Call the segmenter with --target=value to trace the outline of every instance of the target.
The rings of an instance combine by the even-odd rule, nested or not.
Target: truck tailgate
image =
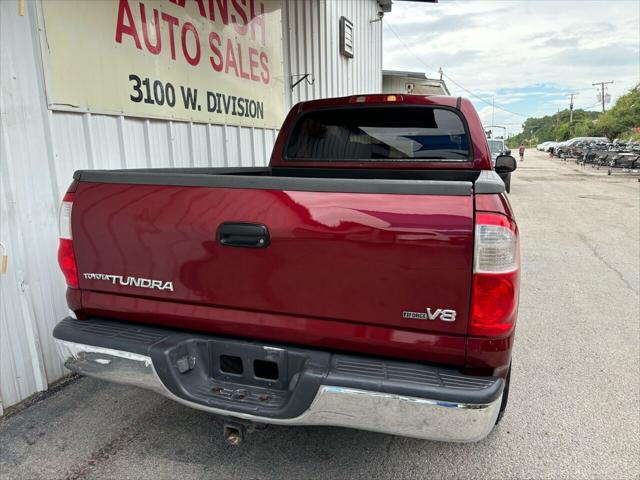
[[[395,336],[407,330],[454,335],[466,334],[472,274],[473,240],[473,195],[433,195],[296,191],[249,188],[229,188],[81,182],[75,193],[72,221],[80,290],[178,303],[236,310],[291,315],[359,325],[394,327]],[[269,230],[269,245],[263,248],[246,248],[222,245],[216,238],[218,228],[225,222],[262,224]],[[455,310],[455,321],[443,314],[442,310]]]

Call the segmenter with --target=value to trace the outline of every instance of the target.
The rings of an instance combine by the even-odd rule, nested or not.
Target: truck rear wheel
[[[500,422],[503,417],[505,413],[508,401],[510,386],[511,368],[510,366],[507,376],[505,380],[505,387],[503,393],[499,414],[496,421],[496,426]]]

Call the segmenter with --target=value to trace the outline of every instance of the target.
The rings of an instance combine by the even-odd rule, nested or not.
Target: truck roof
[[[402,93],[387,93],[381,94],[363,94],[321,99],[302,102],[299,105],[301,110],[304,111],[325,107],[354,105],[363,104],[376,104],[380,105],[384,104],[405,105],[435,105],[451,107],[460,109],[463,102],[470,102],[466,99],[458,97],[431,95],[417,95]]]
[[[397,107],[408,106],[426,106],[441,107],[454,110],[462,117],[468,131],[471,153],[471,158],[467,161],[385,161],[375,161],[375,168],[380,169],[449,170],[492,170],[490,152],[481,121],[471,101],[461,97],[418,95],[399,93],[377,93],[328,98],[301,102],[292,108],[283,124],[273,149],[270,163],[272,167],[372,168],[372,161],[363,162],[357,160],[347,161],[343,159],[339,162],[328,160],[298,160],[286,159],[284,154],[290,132],[300,116],[315,110],[352,107],[381,106]]]

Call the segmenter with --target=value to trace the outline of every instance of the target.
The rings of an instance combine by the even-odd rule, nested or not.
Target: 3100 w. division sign
[[[280,1],[267,0],[47,0],[40,3],[41,19],[44,25],[43,47],[49,108],[54,109],[146,117],[271,128],[279,128],[284,116],[281,11]]]

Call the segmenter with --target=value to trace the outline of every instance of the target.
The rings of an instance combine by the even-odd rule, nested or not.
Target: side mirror
[[[506,155],[511,155],[511,151],[510,149],[506,149],[503,154]]]
[[[512,172],[516,170],[517,166],[515,158],[509,155],[501,155],[496,158],[495,164],[495,169],[496,173],[500,174],[504,174]]]

